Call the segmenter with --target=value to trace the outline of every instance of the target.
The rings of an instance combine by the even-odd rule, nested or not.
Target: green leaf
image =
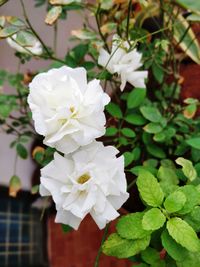
[[[106,107],[107,112],[114,117],[119,118],[117,119],[121,119],[123,116],[122,112],[120,108],[117,104],[110,102]]]
[[[145,166],[149,166],[155,168],[158,166],[158,160],[154,159],[151,159],[151,158],[143,162],[144,167]]]
[[[130,114],[126,116],[125,119],[128,123],[139,126],[143,125],[147,122],[146,121],[140,114]]]
[[[160,132],[164,129],[163,128],[159,123],[155,123],[151,122],[152,123],[147,123],[149,124],[145,125],[144,130],[149,133],[153,133],[155,134]]]
[[[159,65],[155,63],[155,64],[152,65],[152,68],[153,74],[157,81],[161,84],[163,80],[164,77],[164,73],[163,68],[159,66]]]
[[[162,227],[164,224],[166,220],[166,219],[163,213],[157,208],[152,208],[144,214],[142,221],[142,225],[145,230],[153,230],[153,231],[158,229]]]
[[[17,153],[22,159],[27,159],[28,155],[27,148],[26,150],[25,146],[20,143],[18,143],[16,147]]]
[[[10,180],[9,185],[9,196],[14,197],[16,197],[18,192],[20,191],[21,187],[21,182],[20,178],[16,175],[13,175]]]
[[[13,107],[6,104],[4,104],[0,103],[0,117],[3,118],[7,118],[9,116],[13,109]]]
[[[196,12],[200,12],[200,3],[199,1],[183,0],[176,0],[176,2],[186,9],[188,10],[188,9],[196,13]]]
[[[142,220],[144,213],[142,212],[137,212],[135,213],[129,214],[120,218],[117,223],[116,228],[118,233],[122,238],[131,239],[140,239],[150,235],[151,233],[151,231],[146,231],[148,230],[143,229],[142,224]]]
[[[106,130],[106,131],[105,135],[108,136],[115,136],[117,134],[118,130],[114,127],[108,127]]]
[[[196,232],[200,232],[200,206],[196,206],[198,207],[194,207],[192,211],[184,217],[184,219]]]
[[[197,266],[199,267],[200,265],[200,253],[195,252],[195,253],[188,252],[187,257],[182,257],[182,260],[181,261],[177,261],[176,263],[177,267],[197,267]]]
[[[142,106],[140,109],[141,112],[144,117],[148,120],[152,122],[160,122],[160,121],[162,118],[162,116],[159,110],[155,107],[146,106]]]
[[[127,102],[127,105],[129,109],[138,107],[139,106],[142,104],[146,96],[146,89],[140,88],[136,88],[129,94]]]
[[[6,27],[0,30],[0,38],[6,38],[11,36],[16,33],[20,30],[18,27],[14,26],[10,26]]]
[[[34,194],[32,195],[39,193],[39,185],[36,185],[32,186],[31,190],[31,194]]]
[[[149,144],[148,146],[147,144],[147,150],[152,156],[162,159],[166,158],[166,155],[163,149],[158,146],[153,144]]]
[[[156,178],[149,172],[145,170],[141,170],[139,173],[139,177],[137,179],[137,186],[140,194],[143,200],[149,205],[155,207],[157,207],[161,205],[163,201],[164,195],[162,190]]]
[[[150,242],[150,238],[149,236],[142,239],[133,240],[129,240],[122,238],[116,233],[110,235],[103,245],[102,248],[103,253],[109,256],[114,256],[118,258],[128,258],[135,255],[139,253],[143,250],[148,246]]]
[[[81,40],[95,40],[97,38],[97,34],[94,32],[90,30],[86,29],[81,29],[79,30],[73,30],[71,31],[71,35],[76,37],[77,38]]]
[[[172,238],[179,244],[184,247],[188,250],[192,252],[196,252],[199,251],[200,247],[199,239],[198,238],[195,232],[191,226],[183,220],[181,218],[175,217],[173,218],[171,218],[167,223],[167,229]]]
[[[86,44],[80,44],[76,46],[71,50],[70,50],[69,54],[77,61],[75,62],[81,62],[79,61],[83,60],[86,55],[88,51],[88,45]]]
[[[1,6],[7,2],[9,0],[0,0],[0,6]]]
[[[165,229],[162,234],[161,237],[162,244],[164,248],[165,248],[167,252],[173,259],[177,261],[181,261],[187,257],[188,253],[188,251],[174,240],[169,234],[167,230]]]
[[[62,229],[63,233],[67,233],[72,231],[73,229],[71,226],[63,224],[61,224]]]
[[[150,247],[147,248],[147,249],[141,252],[141,258],[147,263],[151,265],[155,264],[156,262],[160,260],[160,257],[159,252],[154,249]]]
[[[135,161],[139,160],[139,159],[141,155],[141,149],[139,147],[135,147],[132,152],[134,160]]]
[[[197,109],[197,104],[191,104],[187,106],[186,106],[184,110],[183,109],[183,113],[184,117],[190,119],[194,117],[196,113]]]
[[[167,167],[165,167],[161,166],[158,171],[158,172],[157,176],[160,181],[164,181],[168,183],[168,184],[172,184],[177,185],[179,182],[178,178],[174,169]]]
[[[171,213],[176,212],[182,209],[184,205],[186,202],[186,198],[185,194],[179,191],[174,191],[176,192],[171,193],[166,199],[164,203],[164,206],[167,211],[167,212]]]
[[[193,137],[195,138],[191,138],[187,140],[186,139],[186,143],[192,147],[198,149],[200,149],[200,137]]]
[[[192,14],[188,16],[187,17],[187,21],[198,22],[200,22],[200,15],[196,14]]]
[[[8,18],[7,16],[7,22],[15,26],[22,27],[26,26],[25,25],[25,24],[22,20],[17,17],[13,16],[9,16]]]
[[[176,14],[176,23],[174,23],[174,34],[173,36],[176,41],[184,52],[194,61],[198,64],[200,64],[200,46],[196,37],[192,29],[186,19],[179,13],[178,16]]]
[[[125,164],[125,168],[126,167],[133,162],[134,158],[134,155],[130,152],[126,151],[128,152],[126,152],[122,155],[124,155]]]
[[[178,190],[183,193],[186,197],[186,203],[185,203],[183,208],[177,212],[180,214],[186,214],[192,211],[192,210],[195,206],[199,204],[200,200],[200,194],[196,188],[195,186],[191,185],[186,185],[184,186],[179,188]]]
[[[123,128],[121,131],[123,135],[130,138],[134,138],[136,135],[134,131],[132,129],[128,128]]]
[[[197,173],[191,161],[188,160],[181,157],[180,157],[176,159],[176,163],[182,166],[182,170],[185,176],[191,181],[195,180],[197,177]]]

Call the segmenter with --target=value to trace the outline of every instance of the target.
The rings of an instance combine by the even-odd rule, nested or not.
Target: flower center
[[[91,177],[88,173],[86,173],[82,175],[78,178],[77,182],[80,184],[83,184],[87,182]]]
[[[75,109],[72,105],[70,108],[71,113],[72,113],[76,110]]]

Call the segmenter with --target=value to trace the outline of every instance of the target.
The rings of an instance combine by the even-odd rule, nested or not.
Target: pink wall
[[[48,46],[52,46],[53,42],[53,27],[45,25],[44,20],[46,12],[45,7],[34,8],[34,0],[24,0],[27,11],[29,18],[35,29],[39,34]],[[59,21],[58,28],[58,33],[57,56],[60,57],[64,56],[71,45],[69,41],[71,29],[76,29],[81,27],[82,17],[80,12],[70,12],[68,15],[67,21]],[[0,184],[7,185],[10,178],[13,174],[15,151],[9,148],[9,145],[12,140],[12,136],[8,136],[0,132]],[[14,50],[8,46],[6,41],[0,41],[0,69],[5,69],[11,72],[15,72],[17,68],[18,60],[14,55]],[[32,172],[34,168],[32,164],[31,160],[18,160],[17,169],[17,174],[21,177],[24,190],[30,188],[30,179]],[[20,5],[20,1],[16,0],[7,1],[9,2],[0,8],[0,15],[8,15],[17,16],[22,18],[22,10]],[[33,60],[29,62],[22,66],[21,70],[25,71],[28,70],[36,70],[40,68],[44,68],[48,66],[48,62],[43,60]],[[6,91],[9,88],[2,88]]]

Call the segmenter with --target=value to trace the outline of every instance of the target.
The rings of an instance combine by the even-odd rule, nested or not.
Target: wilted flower
[[[113,74],[116,73],[121,77],[121,84],[120,88],[122,92],[123,91],[126,84],[126,82],[128,82],[134,86],[136,87],[145,88],[145,78],[147,78],[149,72],[145,71],[138,70],[142,65],[141,61],[142,57],[142,54],[135,49],[131,50],[133,51],[127,52],[130,47],[130,46],[127,42],[120,40],[118,36],[114,35],[112,43],[112,47],[111,54],[108,53],[105,49],[101,48],[98,60],[98,64],[106,68],[109,72]]]
[[[129,195],[126,191],[127,186],[124,171],[124,160],[123,156],[116,158],[116,155],[119,151],[112,146],[104,147],[103,143],[94,141],[94,142],[87,146],[81,148],[77,151],[64,157],[55,152],[54,156],[54,160],[51,162],[41,170],[41,181],[40,192],[42,196],[52,195],[53,199],[56,204],[57,213],[56,218],[56,222],[71,225],[74,229],[78,229],[80,223],[87,214],[90,214],[97,224],[100,229],[104,228],[107,223],[120,215],[117,211],[127,199]]]
[[[68,5],[72,3],[81,3],[82,0],[49,0],[50,4],[55,5]]]
[[[58,69],[53,69],[45,73],[38,74],[30,84],[30,93],[28,98],[28,102],[31,109],[36,130],[40,134],[45,136],[44,143],[50,147],[54,147],[58,150],[66,154],[75,151],[80,146],[87,145],[105,133],[105,122],[104,107],[110,100],[109,96],[103,92],[98,80],[93,80],[87,83],[86,70],[83,68],[77,68],[73,69],[65,66]]]
[[[35,38],[30,41],[32,41],[31,45],[27,45],[23,47],[22,44],[21,46],[17,40],[17,34],[15,34],[11,36],[13,37],[8,37],[7,40],[8,44],[17,51],[21,53],[34,55],[38,56],[42,54],[43,52],[42,46],[40,42]]]

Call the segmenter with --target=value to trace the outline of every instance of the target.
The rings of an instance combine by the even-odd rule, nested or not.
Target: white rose
[[[148,71],[142,71],[138,70],[142,65],[141,61],[142,57],[142,54],[140,53],[135,49],[129,52],[126,51],[131,47],[128,43],[121,40],[119,38],[117,35],[114,35],[112,43],[112,47],[111,54],[108,53],[105,49],[101,48],[100,51],[98,60],[98,64],[106,68],[109,72],[113,74],[116,73],[121,77],[121,84],[120,88],[122,92],[123,91],[126,84],[126,82],[128,82],[134,86],[137,87],[144,88],[146,87],[145,83],[145,79],[146,79],[148,75]]]
[[[6,39],[9,45],[17,51],[21,53],[35,55],[41,55],[43,52],[42,46],[40,42],[39,42],[35,37],[33,41],[33,37],[31,38],[32,44],[29,46],[24,46],[27,48],[25,48],[18,43],[17,40],[17,34],[15,34],[11,36],[13,37],[9,37]]]
[[[41,135],[45,136],[44,143],[50,147],[54,147],[58,150],[66,154],[75,151],[80,146],[86,145],[90,143],[95,139],[105,134],[105,123],[104,106],[109,103],[110,99],[108,95],[104,93],[98,79],[93,80],[87,83],[86,70],[83,68],[77,68],[73,69],[65,66],[58,69],[53,69],[45,73],[38,74],[30,84],[30,93],[28,97],[28,102],[31,109],[36,131]]]
[[[90,213],[90,214],[100,229],[104,228],[107,223],[120,215],[117,211],[127,199],[129,195],[126,191],[127,187],[124,169],[124,160],[123,156],[116,158],[116,155],[119,151],[115,148],[111,146],[104,147],[103,143],[94,141],[94,142],[87,146],[81,148],[77,151],[64,157],[55,152],[54,156],[54,160],[51,162],[41,170],[41,178],[40,195],[45,196],[52,195],[53,199],[56,204],[57,213],[55,221],[59,223],[67,224],[76,229],[78,229],[79,225],[86,215]]]

